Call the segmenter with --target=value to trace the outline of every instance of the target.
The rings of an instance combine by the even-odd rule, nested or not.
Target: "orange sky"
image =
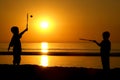
[[[39,42],[43,41],[54,42],[75,41],[73,42],[80,41],[77,39],[82,38],[95,39],[99,41],[102,39],[101,35],[103,31],[110,31],[111,35],[111,41],[116,42],[120,42],[119,34],[120,28],[120,0],[0,0],[0,28],[1,26],[0,33],[0,42],[9,42],[12,36],[12,33],[10,32],[10,28],[15,25],[17,25],[19,27],[20,31],[24,30],[26,25],[26,14],[28,13],[33,15],[33,18],[29,18],[29,31],[24,34],[21,40],[24,42]],[[48,23],[48,28],[44,29],[40,27],[40,23],[43,21],[47,21]]]

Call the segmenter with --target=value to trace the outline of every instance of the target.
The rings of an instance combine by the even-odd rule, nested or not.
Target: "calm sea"
[[[43,55],[29,55],[22,55],[21,64],[34,64],[42,66],[55,66],[72,67],[79,67],[96,68],[102,68],[100,56],[88,56],[90,55],[82,56],[61,56],[51,55],[53,56],[44,55],[45,54],[49,53],[50,52],[72,52],[74,55],[74,52],[82,53],[82,52],[86,53],[90,53],[90,54],[92,53],[99,54],[99,48],[95,43],[79,42],[81,43],[76,42],[72,43],[52,43],[43,42],[39,43],[22,43],[22,51],[25,52],[43,52]],[[110,64],[111,68],[114,68],[119,67],[120,69],[120,57],[118,56],[111,56],[110,59]],[[0,64],[12,64],[12,55],[0,55]],[[120,54],[120,43],[112,43],[112,44],[111,48],[112,46],[111,54],[117,53]],[[8,44],[9,43],[0,43],[0,52],[7,52]]]

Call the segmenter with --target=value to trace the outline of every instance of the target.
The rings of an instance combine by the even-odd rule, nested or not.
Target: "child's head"
[[[103,39],[106,39],[104,40],[109,39],[110,35],[111,34],[107,31],[103,32],[102,36],[103,34]]]
[[[11,32],[14,34],[18,34],[19,32],[19,30],[17,26],[13,26],[11,29]]]

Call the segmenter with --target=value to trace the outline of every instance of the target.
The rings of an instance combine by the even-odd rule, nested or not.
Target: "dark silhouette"
[[[109,63],[110,59],[109,61],[111,47],[111,43],[109,39],[110,35],[111,34],[107,31],[105,31],[104,33],[103,31],[102,37],[103,35],[103,39],[101,43],[99,43],[95,40],[91,40],[94,42],[99,46],[100,46],[100,53],[103,67],[103,70],[108,71],[109,71],[110,67],[110,61]]]
[[[13,65],[19,65],[21,60],[21,51],[22,51],[21,47],[21,43],[20,39],[24,33],[28,30],[28,25],[26,25],[26,29],[24,30],[20,33],[19,32],[19,28],[17,26],[13,26],[11,29],[11,31],[13,34],[13,36],[9,44],[8,51],[9,52],[10,47],[13,47]]]
[[[0,80],[120,80],[120,68],[115,68],[110,70],[111,72],[112,73],[108,76],[109,78],[110,79],[105,79],[105,77],[103,75],[102,69],[89,68],[79,67],[59,67],[61,66],[57,67],[59,66],[49,67],[44,67],[37,65],[21,65],[16,67],[16,66],[6,64],[8,65],[6,65],[0,64]]]

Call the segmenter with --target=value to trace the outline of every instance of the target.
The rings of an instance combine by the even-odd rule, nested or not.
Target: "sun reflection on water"
[[[48,66],[48,56],[45,54],[48,53],[48,43],[46,42],[42,42],[41,45],[41,52],[44,54],[41,56],[40,65],[45,67]]]
[[[47,53],[48,51],[48,43],[46,42],[42,42],[41,45],[41,52],[43,53]]]
[[[47,55],[42,55],[41,58],[40,62],[41,60],[40,65],[45,67],[48,66],[48,56]]]

